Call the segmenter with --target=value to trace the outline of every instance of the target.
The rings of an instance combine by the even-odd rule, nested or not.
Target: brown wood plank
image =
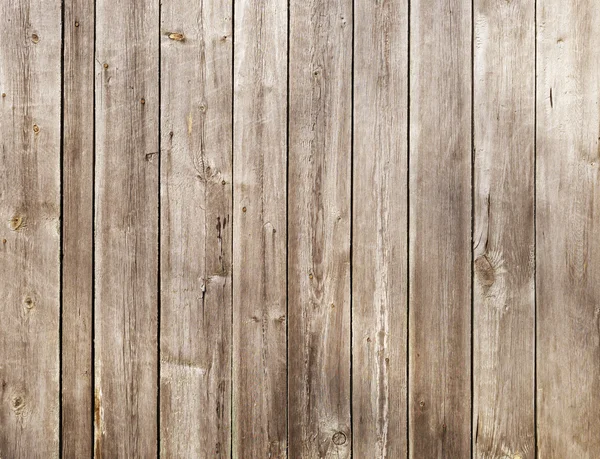
[[[158,2],[148,2],[138,6],[126,1],[96,0],[96,174],[95,187],[96,201],[95,232],[95,457],[151,457],[157,454],[157,302],[158,268],[158,69],[159,31]]]
[[[234,124],[234,246],[233,298],[234,310],[233,401],[233,457],[281,458],[287,456],[286,258],[287,76],[287,0],[261,0],[253,2],[238,0],[235,5]]]
[[[534,308],[534,98],[535,60],[534,1],[520,0],[508,3],[489,0],[477,0],[474,4],[474,142],[475,146],[474,195],[475,222],[473,243],[474,271],[474,377],[473,446],[475,457],[519,457],[523,459],[535,457],[534,421]]]
[[[71,0],[64,3],[64,32],[63,55],[64,60],[63,109],[63,269],[62,378],[62,425],[63,457],[91,457],[93,448],[92,406],[92,324],[93,268],[92,264],[93,232],[94,94],[94,2],[89,0]]]
[[[470,378],[471,346],[471,66],[471,1],[427,2],[411,1],[410,72],[410,227],[409,260],[410,270],[409,293],[409,456],[416,458],[451,457],[456,458],[470,457],[471,452],[471,403]]]
[[[350,390],[350,237],[351,127],[352,3],[348,0],[334,0],[327,2],[316,0],[295,0],[290,2],[289,125],[289,159],[288,242],[289,384],[289,454],[293,457],[325,457],[348,458],[351,452]]]
[[[599,332],[600,308],[600,183],[599,179],[600,129],[600,110],[598,104],[600,93],[600,11],[596,1],[562,2],[555,0],[538,1],[537,96],[537,184],[536,240],[537,264],[537,369],[538,445],[539,458],[547,459],[571,457],[591,458],[600,457],[600,364]]]
[[[386,2],[355,2],[354,73],[354,159],[352,288],[353,292],[353,456],[361,458],[401,458],[407,456],[407,371],[407,190],[407,120],[408,0],[394,0]]]
[[[60,215],[61,10],[60,3],[50,3],[33,0],[3,0],[0,4],[0,159],[0,272],[2,295],[0,307],[0,458],[59,457],[59,417]]]
[[[162,457],[230,457],[231,343],[231,262],[232,208],[232,1],[203,2],[163,0],[161,14],[161,149],[163,156],[161,166],[161,396],[160,404],[161,452]]]

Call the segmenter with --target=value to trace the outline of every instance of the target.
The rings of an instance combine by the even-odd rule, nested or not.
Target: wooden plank
[[[350,228],[351,136],[352,4],[350,0],[334,0],[327,2],[316,0],[295,0],[290,2],[289,115],[288,282],[289,432],[289,454],[293,457],[325,457],[348,458],[351,452],[350,385]]]
[[[411,3],[410,61],[410,204],[409,257],[410,263],[409,300],[409,449],[411,458],[469,457],[471,453],[471,393],[470,389],[471,333],[471,162],[471,1],[427,2],[418,0]]]
[[[386,2],[357,2],[355,11],[354,62],[354,106],[353,255],[353,316],[353,457],[399,458],[407,456],[407,371],[407,203],[407,119],[408,1],[393,0]]]
[[[573,3],[554,0],[544,0],[538,3],[537,94],[537,204],[536,220],[537,276],[537,357],[538,457],[547,459],[570,457],[592,458],[600,456],[600,375],[599,354],[600,249],[598,242],[600,235],[600,183],[599,179],[600,127],[600,61],[597,56],[600,40],[600,11],[596,2],[589,0]]]
[[[231,285],[232,183],[232,1],[204,2],[165,0],[162,5],[161,30],[161,151],[165,155],[161,163],[161,396],[160,404],[161,454],[165,457],[230,457],[231,344],[232,324]]]
[[[59,415],[60,217],[61,51],[61,8],[58,2],[51,3],[34,0],[3,0],[0,4],[0,163],[0,276],[2,283],[0,350],[0,458],[57,457],[59,446]]]
[[[233,277],[234,333],[233,380],[233,457],[258,457],[281,458],[287,456],[286,261],[286,249],[287,85],[287,0],[262,0],[254,2],[239,0],[235,4],[234,123],[234,272]]]
[[[158,260],[158,72],[159,31],[158,2],[149,2],[135,9],[129,1],[97,0],[96,5],[96,171],[95,316],[95,457],[152,457],[157,453],[157,310]]]
[[[72,0],[64,3],[64,31],[63,54],[64,61],[63,104],[63,269],[62,378],[62,429],[63,457],[91,457],[93,448],[92,405],[92,358],[93,234],[94,106],[94,2],[89,0]]]
[[[475,457],[506,457],[535,458],[534,425],[534,359],[535,347],[534,308],[534,104],[535,54],[534,1],[519,0],[508,3],[489,0],[477,0],[474,4],[474,142],[475,146],[474,195],[474,313],[474,373],[473,448]]]

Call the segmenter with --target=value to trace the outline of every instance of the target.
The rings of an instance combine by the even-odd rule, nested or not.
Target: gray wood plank
[[[289,147],[288,254],[289,374],[289,454],[293,457],[325,457],[348,458],[351,452],[350,388],[350,240],[351,126],[352,4],[350,0],[335,0],[328,2],[316,0],[295,0],[290,2]]]
[[[94,2],[90,0],[71,0],[64,3],[64,32],[63,55],[64,60],[63,109],[63,274],[62,373],[62,427],[63,457],[91,457],[93,448],[92,435],[93,431],[91,410],[93,406],[92,371],[92,324],[93,268],[92,264],[93,234],[94,102]]]
[[[407,456],[407,371],[407,184],[407,124],[408,0],[395,0],[386,2],[355,2],[354,73],[354,159],[352,288],[353,292],[353,456],[361,458],[401,458]]]
[[[600,257],[600,195],[599,178],[600,111],[598,105],[600,94],[600,12],[596,1],[586,0],[575,3],[555,0],[538,1],[537,96],[537,204],[536,208],[537,296],[537,372],[538,446],[539,457],[546,459],[572,457],[595,458],[600,456],[600,353],[599,349]]]
[[[446,457],[461,458],[471,456],[471,411],[470,370],[471,352],[471,32],[471,1],[427,2],[416,0],[411,3],[410,70],[410,163],[409,323],[409,449],[411,458]]]
[[[234,122],[234,232],[233,296],[234,316],[233,395],[233,457],[281,458],[287,456],[286,261],[286,189],[287,145],[287,0],[260,0],[253,2],[238,0],[235,5]]]
[[[51,3],[34,0],[3,0],[0,4],[0,159],[0,276],[2,284],[0,350],[0,458],[59,457],[59,415],[60,213],[61,13],[60,3]]]
[[[535,458],[534,424],[534,359],[535,347],[534,308],[534,160],[535,62],[534,1],[520,0],[508,3],[489,0],[477,0],[474,4],[474,142],[475,146],[474,195],[474,316],[474,374],[473,447],[476,458],[506,457]]]
[[[232,141],[232,1],[203,2],[163,0],[161,14],[161,151],[164,156],[161,160],[161,396],[160,404],[161,455],[165,457],[230,457],[231,344],[232,324],[231,286]]]
[[[157,1],[144,3],[143,7],[124,0],[114,1],[96,0],[96,140],[95,291],[95,457],[151,457],[157,454],[157,369],[158,201],[158,95],[159,5]]]

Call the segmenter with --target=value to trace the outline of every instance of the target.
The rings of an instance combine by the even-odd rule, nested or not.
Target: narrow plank
[[[289,110],[288,289],[289,391],[289,454],[293,457],[323,457],[348,458],[351,453],[350,385],[350,232],[351,140],[352,2],[348,0],[334,0],[327,2],[316,0],[295,0],[290,3]]]
[[[237,0],[235,5],[234,120],[234,230],[233,296],[234,314],[233,399],[233,457],[257,457],[282,458],[287,456],[286,261],[286,245],[287,91],[287,0],[260,0],[253,2]]]
[[[409,293],[409,449],[411,458],[448,457],[463,458],[471,455],[471,393],[470,389],[471,359],[471,26],[471,1],[425,2],[418,0],[411,2],[410,63],[410,173],[409,250],[410,270]]]
[[[600,456],[600,364],[599,334],[600,272],[600,183],[599,179],[600,131],[600,63],[598,51],[600,43],[600,10],[594,0],[583,0],[576,3],[544,0],[538,3],[537,12],[538,35],[537,126],[537,240],[537,302],[538,314],[537,337],[537,392],[539,457],[547,459],[571,457],[591,458]]]
[[[492,0],[477,0],[474,4],[474,34],[474,142],[475,146],[474,195],[474,313],[474,375],[473,446],[475,457],[487,458],[506,457],[535,458],[534,424],[535,293],[534,288],[534,97],[535,63],[534,0],[496,2]]]
[[[125,0],[96,0],[96,123],[95,308],[95,457],[151,457],[157,454],[157,371],[158,197],[158,68],[159,33],[158,2],[148,2],[139,7]]]
[[[407,371],[407,190],[407,120],[408,0],[393,0],[385,2],[357,2],[355,14],[354,59],[354,159],[352,287],[353,295],[353,455],[357,457],[400,458],[407,456]]]
[[[91,457],[93,448],[92,435],[93,431],[91,410],[93,405],[92,392],[92,323],[93,269],[92,263],[93,241],[94,91],[94,2],[90,0],[71,0],[64,3],[64,32],[63,55],[64,62],[63,103],[63,269],[62,378],[62,429],[63,457]]]
[[[0,274],[2,285],[0,351],[0,458],[59,457],[59,404],[60,230],[61,41],[61,9],[59,1],[52,3],[35,0],[3,0],[0,5],[0,161]]]
[[[232,145],[232,1],[204,2],[163,0],[161,14],[161,151],[164,156],[161,160],[161,398],[160,403],[161,455],[165,457],[230,457],[231,343],[232,327],[231,323]]]

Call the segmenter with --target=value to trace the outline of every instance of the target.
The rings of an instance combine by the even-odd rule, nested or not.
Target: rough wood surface
[[[146,3],[141,8],[125,0],[96,0],[96,40],[95,91],[96,95],[95,272],[95,457],[151,457],[157,454],[157,369],[158,201],[158,73],[159,29],[158,2]]]
[[[535,54],[534,1],[521,0],[508,3],[489,0],[477,0],[474,4],[474,143],[475,159],[474,182],[474,237],[473,242],[474,272],[474,375],[473,446],[475,457],[482,458],[518,457],[522,459],[535,457],[534,429],[534,307],[534,104]]]
[[[287,0],[263,0],[252,2],[237,0],[235,5],[234,120],[234,254],[233,292],[234,318],[233,393],[233,457],[282,458],[287,456],[286,290],[286,185],[287,138],[286,133],[287,97]]]
[[[288,302],[289,324],[288,370],[289,374],[289,454],[293,457],[324,457],[349,458],[351,453],[350,386],[350,239],[351,131],[352,2],[346,0],[323,2],[317,0],[295,0],[290,3],[289,172]]]
[[[60,195],[61,32],[61,12],[59,3],[48,4],[38,1],[3,0],[0,5],[0,142],[0,277],[2,294],[0,304],[0,458],[59,457],[59,377]]]
[[[64,3],[64,31],[63,54],[64,63],[63,86],[63,247],[62,270],[63,274],[62,295],[63,306],[62,341],[62,424],[63,458],[91,457],[93,448],[92,436],[93,432],[91,409],[93,405],[92,358],[93,235],[94,101],[94,2],[89,0],[71,0]]]
[[[571,457],[592,458],[600,455],[600,366],[599,333],[600,310],[600,183],[599,179],[600,125],[600,61],[597,56],[600,43],[600,12],[597,2],[586,0],[577,3],[543,0],[537,6],[538,41],[537,120],[537,231],[537,361],[538,457],[552,459]]]
[[[166,457],[230,457],[231,342],[232,326],[231,322],[232,146],[232,1],[202,2],[163,0],[161,15],[161,184],[161,365],[160,400],[161,456]]]
[[[355,2],[354,74],[354,160],[352,288],[353,292],[353,456],[361,458],[401,458],[407,455],[407,371],[407,236],[407,121],[408,1],[395,0],[386,2]]]
[[[410,164],[409,323],[409,456],[416,458],[451,457],[456,458],[470,457],[471,450],[471,225],[471,1],[427,2],[416,0],[411,3],[410,70]]]

